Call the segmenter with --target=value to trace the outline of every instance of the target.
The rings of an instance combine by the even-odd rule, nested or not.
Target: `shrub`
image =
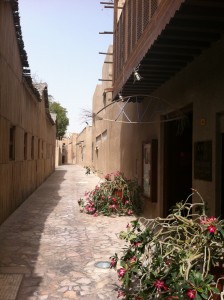
[[[105,175],[105,181],[98,186],[96,186],[94,190],[85,193],[85,199],[80,199],[78,202],[81,208],[79,210],[95,216],[101,214],[106,216],[115,215],[128,215],[139,214],[141,210],[141,190],[136,180],[132,180],[124,178],[124,173],[118,172]]]
[[[224,221],[213,217],[208,217],[205,213],[205,207],[204,202],[192,204],[188,202],[189,198],[184,202],[177,203],[175,207],[166,218],[157,218],[149,220],[143,219],[133,221],[127,226],[127,230],[120,233],[120,238],[126,240],[128,244],[120,259],[116,253],[111,258],[111,267],[117,269],[117,263],[120,263],[117,271],[121,286],[118,293],[118,298],[130,300],[161,299],[169,300],[180,299],[195,299],[199,300],[206,299],[213,299],[214,293],[220,293],[216,286],[220,279],[213,277],[212,268],[223,261],[224,251]],[[194,212],[196,208],[200,208],[201,213]]]

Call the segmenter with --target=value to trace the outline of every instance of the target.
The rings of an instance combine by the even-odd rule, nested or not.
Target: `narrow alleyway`
[[[124,229],[133,217],[95,217],[80,213],[77,200],[99,183],[100,179],[93,174],[86,175],[84,168],[74,165],[65,165],[57,168],[55,173],[30,196],[7,220],[0,228],[0,280],[0,300],[57,300],[78,299],[89,300],[108,299],[117,299],[117,293],[113,290],[118,282],[115,270],[96,268],[95,263],[99,261],[109,261],[110,256],[121,250],[124,243],[117,238],[117,234]],[[9,285],[8,290],[3,287],[4,280]]]

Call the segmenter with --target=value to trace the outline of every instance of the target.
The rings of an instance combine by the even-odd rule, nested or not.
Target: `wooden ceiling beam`
[[[154,54],[163,55],[170,55],[185,56],[185,55],[194,57],[195,56],[199,54],[200,54],[201,50],[197,49],[193,49],[179,48],[174,48],[161,46],[161,48],[158,44],[157,46],[153,46],[150,50],[150,55]]]
[[[194,43],[190,43],[187,41],[182,40],[180,43],[180,40],[173,40],[165,38],[161,38],[159,42],[159,45],[167,47],[179,48],[181,47],[187,49],[201,49],[208,48],[210,46],[210,42],[204,41],[195,41]]]
[[[202,0],[204,1],[198,0],[189,0],[185,2],[185,5],[188,6],[197,6],[203,8],[213,8],[222,9],[224,8],[224,4],[223,0],[215,1],[217,0],[206,1]]]

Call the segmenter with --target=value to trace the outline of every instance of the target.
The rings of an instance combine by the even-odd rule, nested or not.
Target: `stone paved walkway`
[[[123,242],[117,238],[117,234],[126,227],[127,223],[131,221],[134,217],[95,217],[80,213],[77,201],[87,191],[93,189],[100,179],[93,174],[85,176],[85,169],[76,165],[65,165],[57,168],[55,173],[48,178],[0,227],[0,274],[23,274],[23,279],[16,300],[67,300],[71,299],[96,300],[100,299],[113,300],[117,299],[117,293],[113,290],[118,282],[115,270],[96,268],[95,263],[99,261],[109,261],[109,257],[123,248]]]

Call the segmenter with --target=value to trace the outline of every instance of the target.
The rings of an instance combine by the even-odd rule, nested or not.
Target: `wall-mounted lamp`
[[[118,94],[120,100],[123,102],[125,101],[125,100],[121,93]]]
[[[135,82],[136,81],[140,81],[143,77],[138,73],[140,65],[138,67],[134,68],[133,72],[134,78],[134,84]]]

